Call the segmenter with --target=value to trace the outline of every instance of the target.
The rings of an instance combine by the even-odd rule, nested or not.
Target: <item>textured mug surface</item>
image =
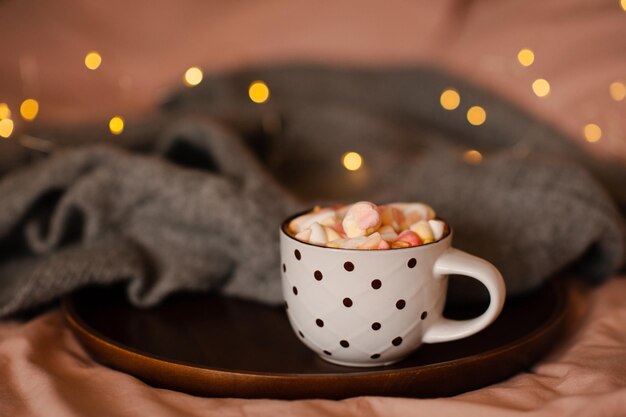
[[[301,341],[325,360],[336,364],[352,366],[380,366],[397,362],[418,348],[422,342],[433,343],[458,339],[478,332],[493,322],[502,309],[505,293],[503,280],[496,268],[488,262],[451,247],[452,232],[436,242],[414,247],[384,250],[360,250],[329,248],[301,242],[285,232],[289,219],[281,227],[280,235],[282,286],[286,311],[292,327]],[[491,298],[489,308],[480,316],[470,320],[459,321],[442,318],[447,288],[447,275],[452,273],[470,276],[479,280],[486,286]]]

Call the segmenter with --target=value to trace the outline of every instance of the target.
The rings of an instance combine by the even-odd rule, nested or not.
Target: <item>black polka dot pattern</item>
[[[382,281],[379,279],[373,279],[370,283],[372,290],[378,290],[382,288]],[[395,304],[396,309],[403,310],[408,305],[405,299],[398,299]],[[351,272],[355,270],[355,264],[350,261],[345,261],[343,267],[347,272]],[[322,281],[325,275],[319,270],[313,271],[313,278],[317,281]],[[353,306],[354,302],[350,297],[345,297],[342,301],[343,306],[349,308]],[[396,347],[400,346],[403,342],[403,339],[400,335],[391,340],[391,344]],[[411,269],[417,267],[417,262],[416,258],[411,258],[407,260],[406,266]],[[370,326],[373,331],[379,331],[382,327],[381,322],[372,322]],[[342,348],[347,349],[350,347],[349,340],[343,339],[338,342]],[[320,318],[316,318],[315,323],[317,327],[322,328],[325,326],[325,322]],[[294,253],[295,258],[299,261],[303,258],[300,251],[296,249]],[[371,353],[370,359],[375,360],[381,357],[381,353]],[[423,311],[420,315],[420,319],[425,320],[428,315],[428,311]],[[294,295],[298,296],[298,288],[293,285],[292,290]],[[323,350],[322,353],[327,356],[333,356],[329,350]],[[306,337],[301,330],[297,330],[298,335],[303,339]],[[285,263],[282,263],[282,271],[286,273],[287,268]],[[289,309],[289,305],[285,301],[284,306],[285,310]]]

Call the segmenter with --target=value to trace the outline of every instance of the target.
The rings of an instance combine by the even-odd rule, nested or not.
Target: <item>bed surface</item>
[[[95,121],[105,127],[112,114],[123,114],[131,118],[148,112],[181,83],[181,75],[188,66],[200,65],[210,72],[278,62],[318,62],[359,67],[434,66],[461,77],[516,104],[588,148],[613,157],[626,158],[625,100],[618,102],[609,95],[608,85],[626,74],[625,15],[618,0],[541,2],[444,1],[439,3],[390,1],[381,10],[375,2],[305,3],[278,0],[261,4],[188,1],[182,7],[180,2],[91,2],[0,1],[0,38],[7,41],[0,64],[0,102],[7,102],[16,114],[20,102],[29,95],[39,99],[41,107],[37,121],[29,125],[17,118],[16,129]],[[501,383],[454,397],[429,400],[381,397],[360,397],[339,401],[317,400],[289,401],[197,397],[169,390],[154,388],[133,377],[98,364],[80,347],[57,308],[26,322],[0,320],[0,416],[260,416],[516,416],[525,411],[532,416],[617,416],[626,414],[626,275],[621,275],[596,288],[575,287],[572,291],[572,326],[550,354],[529,370]],[[605,140],[585,145],[581,128],[590,121],[603,126]],[[96,48],[104,55],[104,64],[97,73],[85,70],[83,63],[85,52]],[[552,92],[546,99],[534,96],[530,84],[539,77],[551,81]],[[529,68],[519,66],[515,56],[522,47],[533,47],[537,61]],[[160,28],[154,36],[146,35],[148,29]],[[129,27],[137,30],[129,42]],[[11,159],[6,152],[0,158]]]
[[[250,400],[227,398],[203,398],[163,389],[154,388],[129,375],[99,365],[86,354],[65,324],[59,310],[54,310],[24,323],[5,321],[0,324],[0,405],[0,415],[15,416],[128,416],[145,415],[156,416],[293,416],[429,416],[434,415],[457,416],[514,416],[525,410],[534,416],[555,415],[620,415],[626,408],[626,299],[622,296],[626,291],[626,277],[616,277],[600,287],[589,289],[578,286],[571,291],[572,311],[571,327],[563,341],[531,370],[498,384],[454,397],[424,400],[403,398],[361,397],[339,401],[319,400],[286,401],[272,400]]]

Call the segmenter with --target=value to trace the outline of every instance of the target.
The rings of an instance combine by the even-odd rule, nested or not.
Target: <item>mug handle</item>
[[[449,248],[436,260],[433,270],[435,279],[442,279],[451,274],[464,275],[478,280],[487,288],[490,298],[490,303],[486,311],[481,315],[475,318],[466,320],[452,320],[441,317],[425,331],[422,340],[426,343],[436,343],[450,341],[467,337],[480,331],[492,323],[500,313],[504,303],[506,291],[504,282],[500,273],[492,264],[482,259],[457,249]]]

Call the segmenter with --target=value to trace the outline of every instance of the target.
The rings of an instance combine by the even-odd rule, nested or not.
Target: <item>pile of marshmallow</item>
[[[288,225],[288,233],[300,241],[326,247],[350,249],[382,249],[403,248],[421,245],[437,241],[447,234],[447,227],[446,223],[435,218],[435,212],[429,205],[422,203],[394,203],[378,206],[370,202],[358,202],[353,204],[326,208],[317,207],[310,212],[295,218]]]

